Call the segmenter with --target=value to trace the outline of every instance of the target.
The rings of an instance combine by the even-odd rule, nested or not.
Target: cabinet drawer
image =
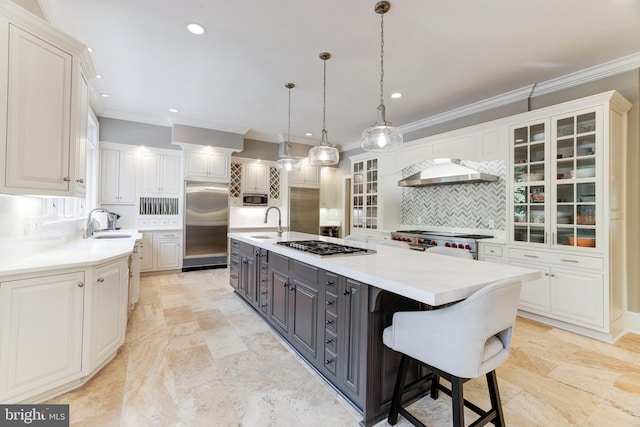
[[[178,231],[174,232],[158,232],[157,235],[158,238],[180,238],[180,232]]]
[[[335,375],[337,370],[337,356],[329,350],[325,348],[324,357],[324,367],[331,373]]]
[[[326,310],[328,313],[332,313],[333,315],[337,315],[338,311],[338,300],[337,295],[334,294],[330,292],[326,292],[325,305]]]
[[[503,255],[503,250],[502,246],[496,245],[481,245],[482,249],[482,255],[486,257],[502,257]]]
[[[243,252],[247,254],[253,255],[253,246],[250,244],[243,242],[239,242],[239,247],[241,252]]]
[[[295,260],[293,260],[293,272],[295,276],[305,279],[311,283],[318,283],[318,278],[319,268],[305,264]]]
[[[337,336],[331,332],[326,330],[325,335],[325,349],[327,349],[334,353],[337,353],[336,348],[337,350]]]
[[[272,252],[269,252],[268,257],[268,262],[269,268],[271,268],[281,272],[289,272],[289,263],[290,259],[288,258]]]
[[[327,311],[326,313],[325,320],[325,325],[326,331],[330,331],[334,334],[337,334],[337,317],[336,315],[332,313]]]
[[[509,258],[513,260],[519,260],[528,262],[539,263],[537,262],[554,265],[561,265],[565,267],[586,268],[592,270],[603,270],[604,266],[604,260],[600,257],[592,257],[576,255],[564,253],[550,253],[519,249],[513,248],[509,250]]]

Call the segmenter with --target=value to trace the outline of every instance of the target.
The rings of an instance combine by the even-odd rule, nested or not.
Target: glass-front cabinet
[[[373,230],[377,230],[378,226],[378,159],[375,158],[354,162],[352,168],[352,177],[353,181],[352,196],[352,226],[354,229]]]
[[[602,109],[596,108],[553,117],[549,119],[511,127],[512,183],[512,223],[511,242],[556,247],[599,248],[597,226],[600,215],[598,204],[602,198],[603,185],[598,180],[602,167],[598,154],[601,150],[603,130]]]

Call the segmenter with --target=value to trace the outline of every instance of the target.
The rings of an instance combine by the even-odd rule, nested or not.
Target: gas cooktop
[[[367,254],[374,253],[375,251],[328,242],[317,240],[303,240],[299,241],[293,241],[275,242],[278,244],[287,247],[322,256],[356,254]]]

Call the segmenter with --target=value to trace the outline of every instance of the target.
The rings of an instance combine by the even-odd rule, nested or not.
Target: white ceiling
[[[277,141],[287,134],[287,81],[297,84],[292,91],[291,136],[294,141],[305,142],[304,132],[315,134],[308,142],[315,143],[322,127],[322,62],[317,55],[326,50],[333,55],[327,63],[327,91],[326,122],[330,143],[341,145],[359,140],[361,131],[374,122],[379,101],[380,17],[374,11],[375,0],[99,0],[38,0],[54,24],[94,49],[92,55],[96,71],[104,77],[92,81],[93,90],[111,95],[98,106],[97,115],[166,125],[179,123],[241,133],[256,139]],[[461,0],[455,1],[391,0],[391,10],[385,16],[385,102],[388,120],[401,126],[488,98],[640,52],[640,0]],[[186,31],[186,23],[196,21],[208,29],[204,36],[194,36]],[[399,91],[404,97],[390,100],[389,94]],[[172,107],[180,109],[178,113],[167,112]]]

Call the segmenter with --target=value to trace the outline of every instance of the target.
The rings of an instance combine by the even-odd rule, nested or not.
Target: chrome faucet
[[[266,225],[268,217],[268,214],[271,209],[276,209],[278,213],[278,219],[277,236],[280,237],[282,236],[281,217],[281,212],[279,208],[274,206],[271,206],[266,210],[265,215],[264,222]]]
[[[86,227],[85,232],[83,238],[89,238],[93,233],[99,225],[98,221],[92,219],[92,214],[95,212],[102,212],[106,213],[108,217],[111,215],[111,212],[104,208],[99,207],[91,210],[88,215]]]

